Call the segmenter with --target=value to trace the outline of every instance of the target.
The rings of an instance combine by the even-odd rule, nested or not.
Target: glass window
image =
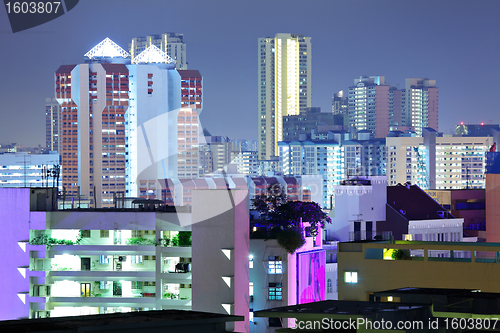
[[[269,263],[268,270],[268,274],[282,274],[282,261],[280,260],[270,260]]]
[[[345,272],[344,273],[344,279],[345,283],[354,283],[352,284],[358,283],[358,274],[357,272],[347,271]]]
[[[282,284],[280,283],[269,283],[268,294],[268,299],[271,300],[282,300]]]
[[[99,263],[102,264],[109,264],[109,260],[108,256],[104,255],[100,255],[99,258]]]

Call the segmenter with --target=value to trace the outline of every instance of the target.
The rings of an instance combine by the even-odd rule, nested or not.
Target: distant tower
[[[439,90],[436,86],[436,80],[425,79],[421,78],[407,78],[405,88],[402,93],[404,99],[401,114],[401,121],[403,126],[412,126],[419,137],[422,136],[422,129],[428,127],[438,131],[438,94]]]
[[[354,80],[354,86],[349,87],[349,104],[348,108],[349,118],[349,125],[356,128],[357,131],[366,130],[370,130],[375,136],[375,138],[385,138],[389,130],[389,117],[390,113],[389,102],[389,85],[385,85],[385,76],[371,76],[369,77],[364,76]]]
[[[141,37],[133,38],[129,46],[131,57],[133,59],[151,45],[154,45],[171,57],[175,62],[175,69],[180,70],[186,70],[188,67],[186,56],[186,45],[184,42],[183,34],[169,33],[164,33],[161,35],[153,35],[145,37]]]
[[[59,151],[59,140],[61,120],[61,107],[55,98],[46,98],[46,108],[45,106],[46,114],[46,148],[51,151]]]
[[[293,34],[279,33],[274,37],[258,38],[258,148],[260,160],[266,160],[278,155],[278,148],[277,143],[283,139],[283,116],[296,115],[306,108],[311,107],[311,38]]]
[[[202,131],[199,118],[203,108],[202,95],[202,89],[203,79],[198,70],[178,70],[181,77],[181,108],[178,115],[177,122],[178,164],[178,178],[197,178],[200,176],[199,158],[199,137],[203,135],[200,131]]]

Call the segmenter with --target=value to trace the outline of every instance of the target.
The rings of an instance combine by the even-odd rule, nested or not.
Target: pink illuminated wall
[[[298,255],[298,264],[297,268],[298,272],[298,304],[321,301],[326,300],[325,272],[326,264],[326,255],[324,250],[316,251],[300,253]]]

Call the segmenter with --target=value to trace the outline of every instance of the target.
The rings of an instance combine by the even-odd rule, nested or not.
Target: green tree
[[[301,221],[310,223],[310,232],[312,236],[317,236],[319,232],[319,228],[324,228],[325,223],[331,223],[330,217],[324,212],[318,204],[314,202],[288,201],[284,189],[277,183],[268,186],[267,192],[258,196],[252,200],[252,204],[255,209],[260,212],[263,219],[270,221],[275,227],[280,229],[277,235],[278,243],[290,253],[294,252],[305,243]]]

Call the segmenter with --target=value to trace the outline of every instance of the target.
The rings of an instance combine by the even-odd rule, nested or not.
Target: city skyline
[[[395,1],[376,2],[364,1],[318,1],[305,3],[296,1],[281,1],[244,3],[189,1],[179,4],[156,1],[113,1],[99,2],[90,0],[81,3],[66,15],[40,26],[18,33],[12,34],[5,10],[0,10],[0,35],[3,84],[0,92],[2,121],[0,128],[0,142],[27,145],[45,144],[45,99],[54,97],[53,73],[62,64],[82,63],[86,52],[107,36],[126,50],[132,38],[173,32],[184,35],[189,68],[199,70],[204,79],[204,110],[201,116],[201,124],[214,135],[228,136],[237,139],[256,139],[258,103],[257,82],[257,60],[258,38],[282,33],[301,34],[310,37],[313,50],[312,65],[312,107],[321,107],[323,112],[330,111],[333,94],[350,86],[353,79],[362,75],[384,75],[388,84],[403,87],[405,77],[427,77],[436,80],[440,89],[439,114],[439,131],[447,133],[462,121],[470,123],[498,123],[500,119],[496,114],[495,92],[498,85],[495,80],[500,71],[496,61],[500,52],[500,45],[491,42],[494,31],[499,31],[500,23],[496,18],[500,5],[497,1],[454,1],[406,3]],[[118,6],[121,15],[112,15]]]

